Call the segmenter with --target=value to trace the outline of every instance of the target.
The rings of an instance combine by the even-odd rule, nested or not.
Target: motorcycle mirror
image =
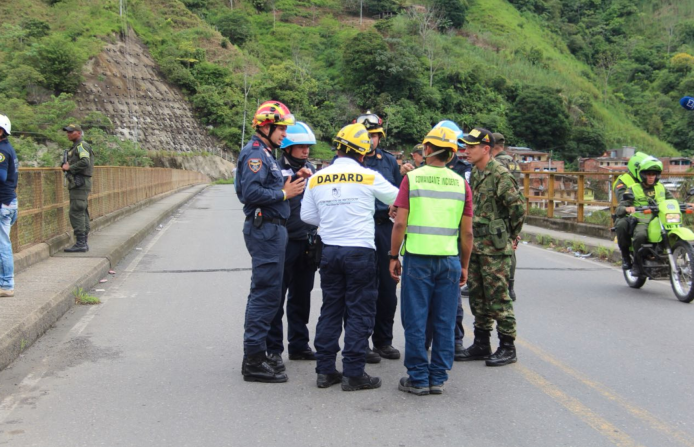
[[[636,198],[635,197],[633,193],[625,193],[623,196],[623,200],[627,200],[632,201]],[[694,188],[691,189],[694,190]]]
[[[690,196],[694,196],[694,188],[690,188],[692,189],[689,189],[688,194]]]

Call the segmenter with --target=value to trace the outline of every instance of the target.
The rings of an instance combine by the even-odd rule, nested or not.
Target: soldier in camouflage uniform
[[[79,125],[71,124],[63,128],[68,138],[74,144],[68,152],[68,161],[61,166],[67,177],[70,202],[69,216],[71,225],[75,236],[76,242],[72,247],[66,248],[64,252],[85,252],[89,251],[88,242],[88,234],[90,230],[88,206],[88,196],[91,190],[94,165],[94,155],[90,145],[82,140],[82,130]]]
[[[475,166],[471,178],[471,188],[473,192],[473,226],[474,242],[469,268],[470,307],[475,318],[474,327],[475,340],[473,344],[464,351],[463,361],[486,360],[486,366],[503,366],[517,361],[514,342],[516,335],[516,322],[512,303],[508,291],[508,281],[513,246],[511,242],[520,234],[525,214],[525,203],[513,177],[500,163],[492,158],[491,152],[495,140],[487,129],[475,128],[462,140],[467,144],[468,159]],[[500,344],[495,353],[491,355],[490,334],[496,320]]]
[[[492,149],[492,157],[503,165],[513,176],[516,181],[516,186],[518,190],[521,190],[520,185],[520,179],[521,171],[519,165],[517,164],[512,156],[505,152],[504,148],[505,144],[505,137],[499,133],[492,133],[495,143]],[[518,238],[511,241],[514,249],[511,260],[511,264],[510,273],[508,281],[509,291],[509,295],[512,301],[516,301],[516,296],[514,288],[516,265],[516,251],[519,238]]]

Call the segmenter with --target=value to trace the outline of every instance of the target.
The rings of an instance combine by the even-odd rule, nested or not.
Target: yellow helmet
[[[349,124],[341,129],[333,141],[338,144],[336,145],[337,150],[342,150],[346,152],[353,151],[361,155],[367,154],[371,148],[371,141],[367,130],[365,126],[361,124]]]
[[[438,127],[431,130],[424,139],[422,144],[429,143],[438,147],[448,149],[453,152],[458,151],[458,136],[455,131],[446,127]]]

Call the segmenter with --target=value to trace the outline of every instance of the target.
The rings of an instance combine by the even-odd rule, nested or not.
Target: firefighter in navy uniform
[[[396,360],[400,358],[400,352],[392,346],[394,318],[397,306],[396,283],[392,278],[389,271],[390,260],[388,255],[393,224],[389,216],[389,206],[377,199],[374,217],[375,224],[376,264],[378,280],[378,290],[377,309],[373,335],[372,334],[373,350],[367,348],[366,363],[379,363],[383,358]],[[395,156],[377,147],[385,135],[381,117],[367,111],[364,115],[359,116],[354,122],[364,125],[371,137],[371,149],[364,158],[364,166],[378,172],[390,183],[395,187],[399,189],[403,173],[408,167],[400,167]]]
[[[242,371],[245,381],[251,381],[271,383],[286,382],[285,367],[279,355],[267,355],[266,339],[272,322],[281,304],[285,252],[288,238],[286,226],[290,213],[290,205],[288,200],[302,193],[306,184],[303,178],[285,180],[278,163],[272,155],[272,149],[279,148],[286,135],[286,127],[296,122],[286,105],[276,101],[267,101],[260,105],[254,116],[253,123],[256,133],[242,150],[238,159],[235,187],[239,199],[244,205],[245,222],[243,228],[244,241],[252,259],[252,278],[245,316],[244,333],[244,356]]]
[[[286,296],[286,305],[288,350],[289,360],[315,360],[315,354],[309,345],[309,333],[307,325],[309,320],[311,292],[313,290],[316,268],[315,261],[308,256],[311,244],[316,242],[317,227],[303,222],[300,217],[302,194],[289,199],[291,210],[287,224],[288,242],[285,257],[282,291],[282,303],[274,319],[267,338],[267,350],[269,356],[280,356],[284,350],[282,321],[284,314],[283,304]],[[284,177],[291,178],[311,176],[317,170],[308,160],[311,146],[316,144],[315,135],[308,125],[302,122],[287,127],[287,134],[281,145],[282,153],[278,161]]]

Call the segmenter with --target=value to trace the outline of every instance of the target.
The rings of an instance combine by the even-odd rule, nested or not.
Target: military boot
[[[245,382],[279,383],[285,382],[289,379],[286,374],[275,371],[268,363],[264,352],[253,355],[254,356],[245,357],[242,366],[242,372]]]
[[[87,251],[87,252],[89,251],[88,240],[89,233],[85,233],[85,243]]]
[[[629,247],[620,247],[620,251],[622,256],[622,269],[625,270],[631,270],[633,266],[631,254]]]
[[[80,233],[75,235],[76,236],[76,240],[75,244],[71,247],[64,249],[64,252],[72,253],[79,252],[87,252],[88,248],[86,242],[86,238],[85,234]]]
[[[515,279],[510,279],[508,282],[508,289],[509,295],[512,301],[516,302],[516,296],[514,288]]]
[[[277,372],[285,372],[286,368],[283,362],[281,355],[277,353],[267,353],[266,362]]]
[[[502,366],[517,362],[516,350],[514,343],[514,338],[506,335],[499,335],[500,343],[499,347],[496,351],[486,362],[486,366]]]
[[[456,353],[454,357],[454,361],[462,361],[485,360],[489,358],[492,353],[491,349],[490,338],[491,332],[486,330],[475,328],[474,331],[475,336],[473,344],[468,348]]]

